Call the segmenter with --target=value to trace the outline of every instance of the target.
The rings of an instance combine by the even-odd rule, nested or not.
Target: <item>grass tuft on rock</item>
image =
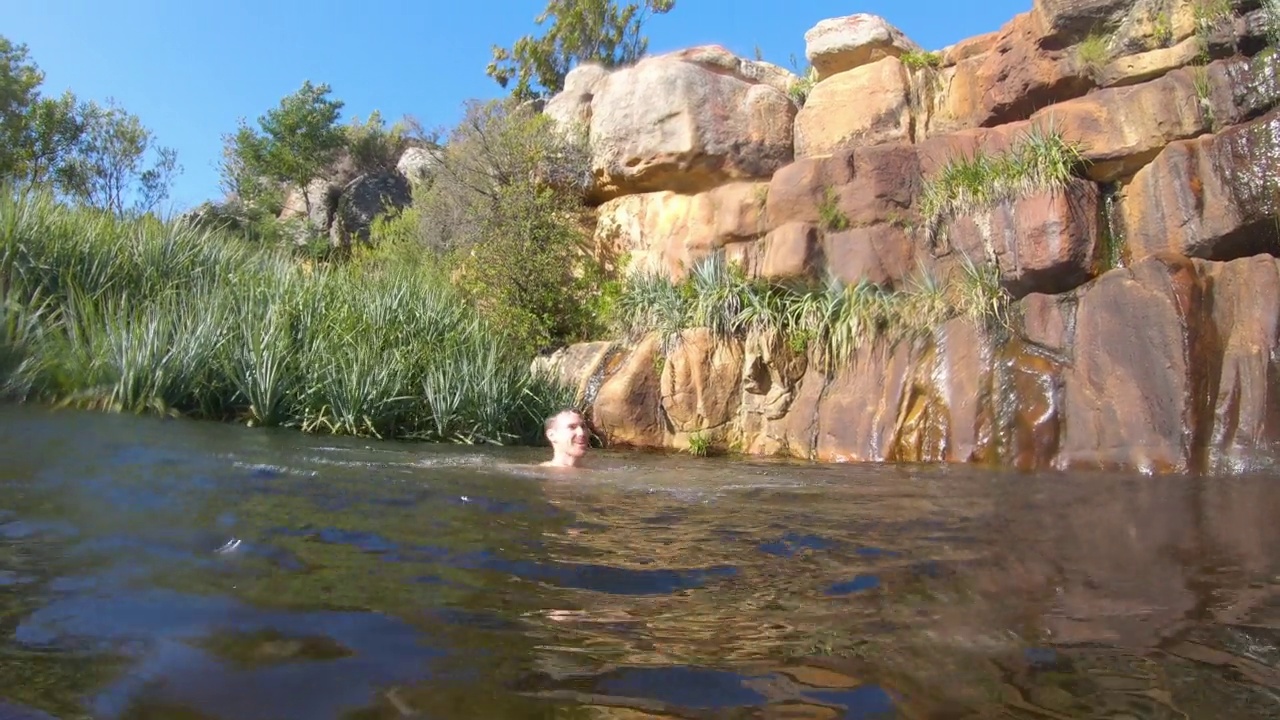
[[[1060,131],[1054,128],[1034,125],[1004,153],[991,154],[978,150],[972,156],[953,157],[935,174],[925,180],[921,198],[922,215],[930,237],[935,237],[945,224],[955,218],[980,212],[1000,203],[1013,200],[1040,192],[1063,188],[1079,173],[1085,162],[1080,146],[1065,139]]]
[[[656,271],[635,272],[624,284],[613,318],[616,333],[634,342],[650,333],[658,333],[664,352],[671,352],[682,331],[703,326],[721,339],[744,338],[753,332],[775,339],[797,352],[812,351],[827,372],[847,364],[858,349],[882,339],[894,342],[924,336],[952,318],[967,317],[986,326],[1007,325],[1010,297],[1000,284],[995,267],[967,263],[946,283],[922,270],[903,289],[888,289],[865,280],[851,285],[832,277],[805,284],[784,283],[748,278],[737,265],[727,263],[721,255],[713,255],[694,265],[684,279],[676,283]]]

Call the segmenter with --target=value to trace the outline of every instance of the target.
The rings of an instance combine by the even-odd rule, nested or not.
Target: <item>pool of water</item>
[[[1280,718],[1280,477],[1263,474],[1197,478],[1102,474],[1016,474],[964,467],[818,466],[795,462],[605,453],[591,470],[554,474],[535,467],[542,450],[447,447],[305,436],[297,432],[9,406],[0,414],[0,717],[270,720],[348,718]]]

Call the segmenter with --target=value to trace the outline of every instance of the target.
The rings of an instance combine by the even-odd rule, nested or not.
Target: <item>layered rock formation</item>
[[[588,126],[594,154],[599,243],[629,254],[632,269],[657,269],[678,282],[699,261],[718,256],[740,265],[749,276],[791,283],[831,278],[900,289],[922,272],[945,281],[967,259],[996,267],[1014,320],[1001,326],[957,318],[912,341],[875,340],[859,347],[848,364],[829,369],[786,338],[745,335],[721,337],[693,327],[668,344],[657,338],[571,348],[539,361],[579,384],[599,436],[618,445],[683,448],[698,434],[719,447],[832,461],[993,462],[1024,468],[1120,467],[1180,471],[1254,455],[1280,435],[1277,375],[1280,256],[1280,59],[1266,41],[1275,21],[1254,1],[1036,0],[1033,8],[992,33],[928,54],[883,18],[861,15],[820,21],[806,36],[816,86],[713,47],[653,57],[624,70],[579,69],[548,111]],[[1073,176],[939,211],[926,197],[960,161],[975,166],[1050,138],[1080,153]]]

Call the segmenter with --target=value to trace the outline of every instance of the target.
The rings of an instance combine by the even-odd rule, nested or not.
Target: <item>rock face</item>
[[[999,269],[1003,284],[1016,299],[1034,291],[1053,293],[1066,291],[1078,286],[1092,277],[1097,251],[1099,208],[1099,192],[1095,183],[1076,179],[1063,190],[1041,191],[1013,201],[1001,203],[991,210],[959,219],[951,225],[951,244],[967,257],[993,260]]]
[[[727,259],[753,279],[798,293],[830,281],[888,292],[959,287],[944,303],[1000,290],[1012,304],[1010,314],[978,323],[961,318],[891,342],[882,332],[903,318],[882,316],[846,364],[831,368],[808,341],[821,327],[783,338],[756,330],[726,338],[689,327],[671,345],[654,338],[582,352],[594,359],[568,374],[590,398],[594,424],[610,443],[679,448],[700,432],[718,446],[834,461],[980,462],[1025,468],[1120,467],[1176,472],[1236,461],[1280,436],[1276,353],[1280,290],[1280,108],[1280,53],[1268,48],[1267,21],[1256,2],[1202,4],[1159,0],[1035,0],[1031,9],[990,32],[928,54],[884,18],[861,14],[820,21],[804,37],[813,72],[804,81],[772,64],[737,57],[721,46],[701,46],[645,59],[628,68],[577,68],[545,111],[560,125],[585,124],[592,145],[597,246],[629,257],[625,270],[652,269],[678,281],[704,259]]]
[[[842,148],[910,140],[911,119],[909,104],[909,79],[903,64],[895,56],[886,58],[839,73],[816,85],[795,120],[795,155],[799,158],[824,155]]]
[[[788,96],[776,87],[742,75],[730,74],[675,55],[647,58],[630,67],[617,70],[595,84],[590,107],[590,139],[593,150],[593,166],[600,198],[630,193],[664,191],[687,193],[709,190],[727,181],[766,178],[792,160],[792,123],[797,109]]]
[[[656,335],[632,350],[595,400],[593,422],[619,444],[676,445],[693,429],[711,428],[751,452],[788,454],[832,462],[998,462],[1025,469],[1129,468],[1168,472],[1203,469],[1280,438],[1276,354],[1280,349],[1280,260],[1264,254],[1220,263],[1166,253],[1105,274],[1060,299],[1038,294],[1021,302],[1024,321],[1004,340],[960,318],[941,326],[930,338],[914,343],[868,345],[831,376],[818,371],[813,358],[759,336],[726,343],[715,343],[706,330],[689,331],[664,362]]]
[[[1226,259],[1256,252],[1280,253],[1280,180],[1280,112],[1274,112],[1258,120],[1229,128],[1218,134],[1171,143],[1148,165],[1137,172],[1125,190],[1120,212],[1125,240],[1134,253],[1147,254],[1170,250],[1190,256],[1212,259]]]

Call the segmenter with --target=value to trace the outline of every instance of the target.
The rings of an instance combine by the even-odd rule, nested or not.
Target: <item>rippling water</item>
[[[590,471],[557,476],[532,467],[542,452],[382,443],[201,423],[5,407],[0,419],[0,717],[236,719],[433,718],[1280,718],[1280,486],[1274,476],[1203,478],[998,473],[967,468],[841,466],[609,453]]]

